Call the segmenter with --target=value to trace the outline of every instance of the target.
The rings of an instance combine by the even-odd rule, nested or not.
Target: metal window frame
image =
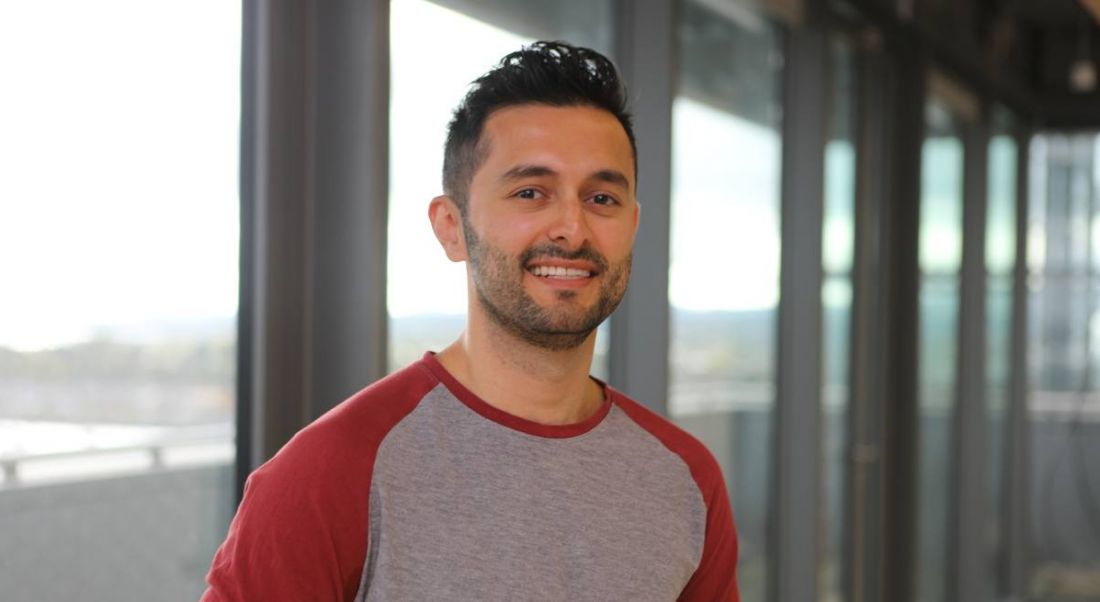
[[[676,89],[675,59],[678,54],[676,31],[678,3],[673,0],[616,0],[614,7],[614,56],[630,92],[638,154],[638,196],[642,210],[633,253],[634,263],[629,290],[611,319],[608,361],[610,383],[656,412],[666,416],[669,379],[668,359],[670,310],[668,297],[672,147],[672,103]]]
[[[297,431],[346,396],[385,373],[387,333],[385,283],[388,182],[388,0],[313,2],[244,0],[241,155],[241,300],[238,317],[238,492],[242,491],[245,476],[279,449]]]
[[[952,466],[952,507],[949,511],[948,600],[966,601],[983,599],[982,581],[988,574],[985,569],[986,553],[983,516],[987,513],[987,459],[986,312],[987,281],[985,263],[989,126],[986,117],[963,125],[964,156],[963,237],[962,261],[960,273],[960,303],[956,373],[956,404],[952,438],[957,460]]]
[[[1026,596],[1031,565],[1028,551],[1030,544],[1029,527],[1031,523],[1030,490],[1030,442],[1027,400],[1030,385],[1028,362],[1028,234],[1030,198],[1030,140],[1034,129],[1030,126],[1022,126],[1016,133],[1017,152],[1015,265],[1013,271],[1013,306],[1012,310],[1010,399],[1006,429],[1006,481],[1004,486],[1007,502],[1004,523],[1006,535],[1006,556],[1002,565],[1000,600],[1022,600]]]
[[[785,31],[783,87],[780,297],[777,324],[776,398],[773,445],[771,542],[767,598],[774,601],[815,599],[818,594],[818,572],[820,564],[819,523],[823,484],[822,417],[822,317],[824,178],[827,113],[828,38],[818,26],[808,24]]]

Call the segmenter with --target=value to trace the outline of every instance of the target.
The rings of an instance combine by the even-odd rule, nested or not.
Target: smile
[[[570,279],[590,278],[594,274],[587,270],[557,266],[549,266],[541,265],[531,267],[528,271],[535,276],[545,278]]]

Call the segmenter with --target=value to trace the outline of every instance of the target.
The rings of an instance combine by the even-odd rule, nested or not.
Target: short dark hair
[[[495,68],[473,82],[471,88],[457,108],[449,125],[445,148],[443,175],[443,191],[455,200],[464,215],[466,210],[469,183],[488,152],[482,140],[484,123],[495,110],[511,106],[530,104],[557,106],[590,106],[610,112],[623,127],[629,140],[637,172],[637,149],[630,116],[628,111],[626,90],[613,63],[597,51],[559,41],[537,41],[504,57]]]

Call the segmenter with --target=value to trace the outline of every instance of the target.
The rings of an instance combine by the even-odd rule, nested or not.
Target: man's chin
[[[596,329],[578,332],[566,331],[528,331],[519,335],[527,343],[548,351],[571,351],[583,345]]]

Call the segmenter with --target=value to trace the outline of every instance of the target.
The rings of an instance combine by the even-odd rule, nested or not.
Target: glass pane
[[[855,63],[850,42],[844,38],[833,38],[830,45],[830,117],[827,130],[828,140],[825,152],[825,187],[823,237],[823,267],[825,274],[822,293],[823,313],[822,335],[823,371],[824,506],[821,517],[823,546],[819,581],[820,599],[825,602],[840,602],[843,598],[841,578],[844,565],[844,488],[848,443],[849,353],[852,288],[850,273],[854,248],[856,163],[855,158]]]
[[[920,422],[918,426],[918,501],[917,518],[919,543],[916,574],[918,602],[936,602],[946,599],[948,543],[947,523],[952,489],[950,475],[953,448],[959,299],[958,271],[961,265],[963,183],[963,145],[954,115],[936,99],[931,99],[926,110],[926,135],[922,147],[919,249],[920,266],[918,394]]]
[[[521,26],[516,17],[537,6],[530,0],[506,0],[470,6],[477,17],[424,0],[392,0],[391,9],[390,181],[387,302],[390,319],[389,370],[396,370],[418,359],[427,350],[439,350],[454,341],[464,326],[467,303],[465,264],[449,262],[430,228],[426,210],[431,199],[442,192],[441,176],[446,128],[454,110],[472,81],[490,69],[504,56],[535,39],[500,27],[497,21]],[[600,48],[610,37],[610,0],[571,0],[555,3],[554,18],[540,22],[537,33],[548,40],[568,36],[572,43]],[[593,372],[597,377],[606,376],[606,326],[598,330]],[[461,40],[461,52],[440,53],[424,52],[425,40]]]
[[[1047,162],[1047,144],[1044,136],[1034,136],[1031,140],[1029,149],[1028,186],[1027,262],[1029,274],[1039,274],[1046,267],[1046,232]]]
[[[703,2],[687,2],[682,13],[680,91],[673,104],[673,174],[671,216],[670,301],[671,305],[670,394],[669,409],[673,419],[699,437],[715,454],[723,466],[741,537],[740,581],[743,601],[763,601],[766,564],[766,533],[774,394],[774,339],[779,263],[778,219],[781,139],[778,125],[779,55],[777,30],[758,17],[735,22],[706,8]]]
[[[1039,281],[1040,285],[1034,289],[1029,309],[1033,323],[1033,332],[1029,345],[1034,372],[1032,378],[1035,387],[1040,390],[1069,392],[1080,390],[1086,381],[1087,330],[1088,295],[1087,284],[1082,278],[1056,274],[1046,276]]]
[[[927,273],[957,271],[961,265],[962,239],[961,227],[963,171],[963,145],[961,139],[948,129],[950,125],[945,124],[940,132],[930,128],[932,134],[926,137],[922,147],[921,190],[920,261],[921,270]],[[943,110],[933,105],[929,112],[936,115]],[[930,117],[930,121],[939,122],[943,117]]]
[[[1095,274],[1082,268],[1081,258],[1097,257],[1096,214],[1099,187],[1090,190],[1080,182],[1097,179],[1099,136],[1050,134],[1036,137],[1034,145],[1045,149],[1044,154],[1031,156],[1031,173],[1045,173],[1046,180],[1032,206],[1039,208],[1029,228],[1042,231],[1048,260],[1029,281],[1029,357],[1033,390],[1028,401],[1030,425],[1032,557],[1034,569],[1030,577],[1030,600],[1100,600],[1100,524],[1097,520],[1097,501],[1100,497],[1100,474],[1095,469],[1095,458],[1100,456],[1100,316],[1100,291]]]
[[[1091,182],[1093,175],[1091,138],[1082,136],[1068,137],[1063,136],[1050,138],[1046,143],[1046,185],[1043,218],[1044,243],[1043,254],[1045,261],[1043,268],[1049,274],[1060,272],[1080,273],[1087,270],[1090,238],[1090,198],[1092,193]]]
[[[923,278],[920,296],[920,314],[919,396],[920,414],[919,435],[918,514],[919,542],[917,578],[918,602],[944,601],[946,592],[946,573],[949,541],[947,530],[948,510],[950,506],[953,422],[955,410],[955,368],[957,357],[958,284],[954,276]]]
[[[1009,135],[995,135],[990,140],[988,154],[987,193],[986,269],[991,273],[1006,274],[1011,272],[1015,263],[1015,247],[1016,241],[1015,230],[1017,158],[1015,140]]]
[[[0,71],[5,85],[0,101],[0,283],[0,409],[0,589],[5,600],[197,600],[214,550],[226,532],[233,505],[234,399],[238,257],[238,183],[241,4],[222,0],[171,2],[69,0],[60,2],[0,3]]]
[[[848,276],[826,278],[823,288],[823,351],[824,367],[823,414],[824,486],[825,506],[821,513],[822,536],[825,543],[821,565],[820,589],[822,601],[837,602],[844,599],[841,580],[845,561],[843,549],[844,534],[844,487],[848,445],[849,396],[848,377],[852,285]]]
[[[1095,276],[1100,276],[1100,135],[1095,135],[1093,139],[1092,154],[1093,158],[1092,183],[1093,196],[1090,239],[1092,263],[1091,268]]]

